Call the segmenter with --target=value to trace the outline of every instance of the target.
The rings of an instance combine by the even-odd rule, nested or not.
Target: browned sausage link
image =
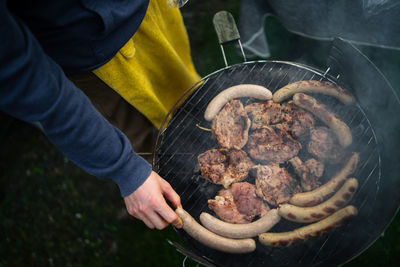
[[[255,250],[256,246],[255,241],[249,238],[247,239],[232,239],[220,236],[208,230],[199,224],[190,214],[186,212],[183,208],[179,207],[175,211],[182,220],[183,222],[183,229],[192,237],[201,243],[211,248],[221,251],[231,253],[249,253]]]
[[[211,100],[206,109],[204,116],[207,121],[211,121],[217,114],[223,106],[231,100],[236,98],[247,97],[252,97],[261,100],[267,100],[272,98],[272,94],[270,90],[262,86],[253,84],[240,84],[228,88],[221,92]]]
[[[289,84],[276,91],[273,95],[273,102],[281,102],[288,98],[297,93],[319,93],[332,96],[338,99],[346,105],[353,104],[355,100],[354,96],[349,92],[343,88],[333,83],[314,80],[307,80],[303,81],[300,81]]]
[[[279,214],[286,219],[291,221],[304,223],[308,223],[318,221],[327,217],[331,214],[335,212],[339,209],[346,205],[352,198],[358,187],[358,183],[357,179],[353,178],[348,178],[341,188],[337,191],[335,195],[330,198],[326,201],[316,206],[312,207],[300,207],[289,204],[284,204],[280,205],[279,209]]]
[[[320,203],[329,197],[336,192],[343,183],[345,179],[354,173],[358,165],[359,159],[359,154],[356,152],[354,152],[347,161],[343,168],[331,178],[328,182],[321,186],[311,191],[306,192],[302,193],[298,193],[293,195],[289,202],[294,205],[304,207],[314,206],[319,203]]]
[[[273,209],[269,211],[259,219],[251,223],[243,224],[237,224],[229,223],[222,221],[207,213],[203,212],[200,216],[200,220],[203,225],[204,226],[211,231],[219,235],[231,238],[247,238],[256,236],[261,233],[266,232],[279,222],[280,218],[277,209]]]
[[[289,232],[275,233],[264,233],[259,235],[259,241],[263,244],[268,246],[281,247],[286,247],[298,242],[303,242],[309,238],[319,236],[331,230],[332,229],[341,225],[347,220],[357,215],[357,209],[353,206],[348,206],[343,208],[326,218],[320,221],[294,230]]]
[[[300,93],[298,93],[293,96],[293,102],[298,106],[312,113],[327,125],[331,128],[337,137],[339,142],[342,147],[348,147],[352,142],[352,135],[349,127],[324,105],[320,103],[314,98],[310,96]]]

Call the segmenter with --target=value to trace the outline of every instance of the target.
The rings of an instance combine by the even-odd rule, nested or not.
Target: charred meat
[[[256,195],[256,189],[254,185],[247,182],[242,182],[240,183],[234,183],[231,187],[231,192],[233,196],[236,205],[239,212],[248,216],[252,216],[254,218],[255,216],[262,215],[270,209],[263,201],[263,200]]]
[[[280,204],[288,202],[293,194],[301,192],[301,188],[296,179],[294,179],[286,169],[282,168],[277,164],[271,164],[269,165],[258,165],[253,168],[256,170],[256,194],[262,198],[266,201],[271,205],[276,206]]]
[[[301,184],[303,191],[310,191],[320,186],[322,184],[319,180],[322,176],[324,169],[324,165],[320,162],[315,159],[311,158],[304,162],[298,157],[291,158],[289,161],[293,167],[295,172],[300,178]]]
[[[315,177],[321,178],[324,172],[324,164],[321,162],[313,158],[311,158],[307,160],[306,159],[305,164],[309,170],[310,174],[311,175]]]
[[[198,159],[201,175],[208,180],[213,183],[222,185],[226,188],[230,186],[233,182],[237,182],[247,178],[250,168],[254,165],[251,160],[243,150],[212,149],[199,155]]]
[[[286,121],[290,121],[291,117],[288,113],[282,112],[281,104],[276,103],[271,100],[264,102],[257,102],[246,106],[245,109],[249,116],[252,122],[251,129],[259,129],[265,126],[276,124]]]
[[[255,186],[251,184],[246,182],[232,184],[234,185],[229,189],[224,189],[220,190],[217,196],[213,199],[208,200],[208,205],[211,210],[213,210],[220,219],[226,222],[233,223],[242,224],[251,222],[255,217],[265,213],[269,208],[263,201],[261,198],[257,197],[255,190]]]
[[[328,162],[333,164],[338,163],[344,158],[345,154],[344,150],[343,150],[338,141],[336,136],[329,128],[325,127],[318,127],[311,130],[310,133],[310,141],[307,146],[308,152],[317,157],[320,161],[324,162]]]
[[[282,107],[282,111],[290,116],[292,120],[286,120],[282,122],[288,125],[288,131],[294,138],[298,138],[307,135],[314,126],[315,122],[313,115],[301,108],[296,106],[292,100],[288,102],[283,104]]]
[[[247,143],[248,137],[248,133],[251,123],[251,122],[242,104],[239,100],[232,100],[226,104],[223,108],[216,116],[213,121],[212,126],[212,131],[217,140],[221,147],[230,149],[231,148],[240,149]]]
[[[226,150],[224,149],[212,149],[203,153],[198,156],[198,161],[202,176],[207,179],[211,182],[217,184],[221,184],[223,180],[226,175],[227,170],[226,166],[227,158],[225,154]]]
[[[230,150],[228,153],[228,173],[233,177],[235,182],[242,180],[246,178],[247,178],[249,170],[251,169],[254,164],[251,160],[243,150]]]
[[[231,193],[228,189],[223,189],[219,191],[217,196],[213,199],[208,200],[208,205],[210,209],[214,211],[217,216],[222,220],[231,223],[235,223],[242,224],[250,222],[251,218],[244,215],[239,212],[235,203],[233,197]]]
[[[259,161],[263,163],[268,162],[282,163],[291,158],[297,155],[299,151],[302,147],[300,143],[292,138],[285,130],[280,127],[280,124],[275,126],[264,126],[263,128],[255,130],[250,136],[247,147],[249,155],[254,159]]]

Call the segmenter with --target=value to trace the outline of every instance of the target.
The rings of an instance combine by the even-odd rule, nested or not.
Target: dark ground
[[[0,114],[0,141],[2,145],[0,151],[0,266],[182,266],[183,256],[167,243],[166,239],[180,242],[179,238],[171,227],[161,231],[147,229],[144,224],[128,217],[116,186],[111,181],[101,181],[83,172],[70,162],[51,145],[39,130],[25,123],[13,119],[4,114]],[[197,70],[203,76],[224,66],[216,37],[212,27],[212,17],[215,12],[224,9],[230,11],[237,19],[238,15],[238,3],[233,1],[192,1],[182,9],[192,45],[193,56]],[[324,62],[319,55],[328,52],[329,44],[304,39],[286,32],[275,19],[268,19],[267,24],[269,29],[268,36],[273,59],[294,60],[301,58],[317,66],[323,66]],[[372,246],[358,257],[345,266],[398,266],[400,247],[398,241],[400,234],[400,217],[398,214],[385,232]],[[373,49],[366,49],[372,59],[387,58],[380,67],[397,89],[400,89],[399,66],[400,52],[390,51],[378,52]],[[231,63],[240,62],[240,57],[230,48]],[[188,260],[185,266],[196,266],[195,262]]]

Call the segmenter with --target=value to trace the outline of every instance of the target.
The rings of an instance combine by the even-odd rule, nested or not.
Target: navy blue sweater
[[[46,135],[53,144],[72,161],[86,171],[100,178],[111,178],[117,183],[123,196],[127,196],[143,183],[151,171],[151,165],[134,152],[127,137],[120,131],[109,123],[93,106],[88,98],[66,78],[64,72],[79,73],[91,70],[105,63],[122,47],[138,28],[147,9],[148,1],[75,0],[41,1],[17,0],[8,1],[0,0],[0,109],[17,118],[27,121],[40,121]]]

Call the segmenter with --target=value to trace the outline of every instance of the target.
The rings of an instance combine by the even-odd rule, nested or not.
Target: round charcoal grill
[[[199,127],[211,128],[211,123],[205,120],[203,116],[208,103],[221,91],[236,84],[249,83],[262,85],[268,88],[273,92],[287,84],[301,80],[315,80],[336,82],[323,73],[305,66],[289,62],[261,61],[234,65],[216,72],[202,79],[195,87],[195,91],[186,98],[173,114],[172,118],[160,135],[157,144],[154,164],[159,174],[167,180],[181,197],[183,207],[197,220],[202,211],[211,212],[208,208],[207,200],[213,198],[222,187],[210,183],[205,179],[201,177],[197,161],[197,156],[209,149],[220,147],[210,132]],[[377,232],[376,223],[388,224],[379,220],[379,216],[374,218],[377,194],[381,181],[381,164],[379,147],[372,126],[359,105],[345,106],[334,98],[314,94],[316,98],[327,105],[348,124],[352,131],[354,141],[349,150],[360,152],[360,161],[358,169],[354,175],[358,180],[360,185],[358,191],[350,203],[358,208],[360,214],[347,224],[318,238],[286,248],[275,248],[264,246],[257,241],[257,248],[254,253],[242,255],[229,255],[206,247],[191,238],[183,231],[179,231],[183,238],[190,244],[197,255],[205,256],[212,263],[218,266],[283,266],[310,266],[325,263],[339,264],[357,254],[381,233]],[[304,225],[294,223],[282,219],[270,232],[285,232]],[[326,169],[324,177],[330,178],[337,169],[331,167]],[[243,98],[242,102],[247,103],[253,99]]]
[[[205,265],[214,266],[336,266],[344,263],[358,255],[376,240],[388,225],[397,212],[400,201],[397,191],[399,187],[398,174],[400,170],[397,160],[399,153],[400,145],[397,139],[397,131],[383,129],[382,117],[387,119],[392,127],[399,128],[399,122],[393,118],[400,112],[400,105],[393,91],[388,90],[380,93],[385,97],[378,100],[372,96],[377,92],[365,89],[370,86],[381,85],[376,78],[361,88],[352,82],[350,87],[344,86],[356,96],[357,104],[346,106],[332,97],[316,94],[311,95],[326,105],[350,127],[353,137],[353,143],[347,150],[360,152],[360,161],[354,176],[359,180],[359,187],[349,205],[354,205],[358,210],[358,215],[346,224],[323,235],[285,248],[276,248],[262,245],[255,236],[257,246],[254,252],[247,254],[228,254],[206,247],[189,236],[185,231],[176,229],[190,249],[175,244],[180,251]],[[339,80],[328,74],[329,68],[326,73],[298,63],[277,61],[257,61],[233,65],[215,72],[203,78],[182,96],[182,101],[170,111],[168,124],[163,125],[158,137],[153,160],[153,166],[160,175],[167,180],[180,196],[183,208],[199,222],[199,214],[204,211],[213,214],[208,208],[207,200],[214,198],[222,187],[209,182],[201,176],[197,160],[197,156],[207,150],[220,147],[211,132],[206,130],[211,128],[211,122],[204,120],[204,112],[209,102],[219,93],[229,87],[239,84],[250,83],[264,86],[273,92],[290,83],[302,80],[311,80],[328,81],[336,84]],[[286,232],[305,225],[281,219],[279,223],[272,228],[269,232]],[[336,165],[327,165],[324,174],[325,182],[341,168],[342,164]],[[335,62],[343,74],[354,74],[352,69],[346,70],[337,56]],[[241,98],[242,103],[246,105],[256,100],[249,98]],[[335,49],[334,53],[341,54],[346,50]],[[359,72],[355,61],[351,66]],[[303,145],[300,157],[306,153]],[[254,183],[254,178],[250,177],[246,181]],[[373,98],[374,109],[371,107],[370,98]],[[360,66],[365,64],[362,58]],[[363,74],[358,74],[361,78],[363,82]]]

